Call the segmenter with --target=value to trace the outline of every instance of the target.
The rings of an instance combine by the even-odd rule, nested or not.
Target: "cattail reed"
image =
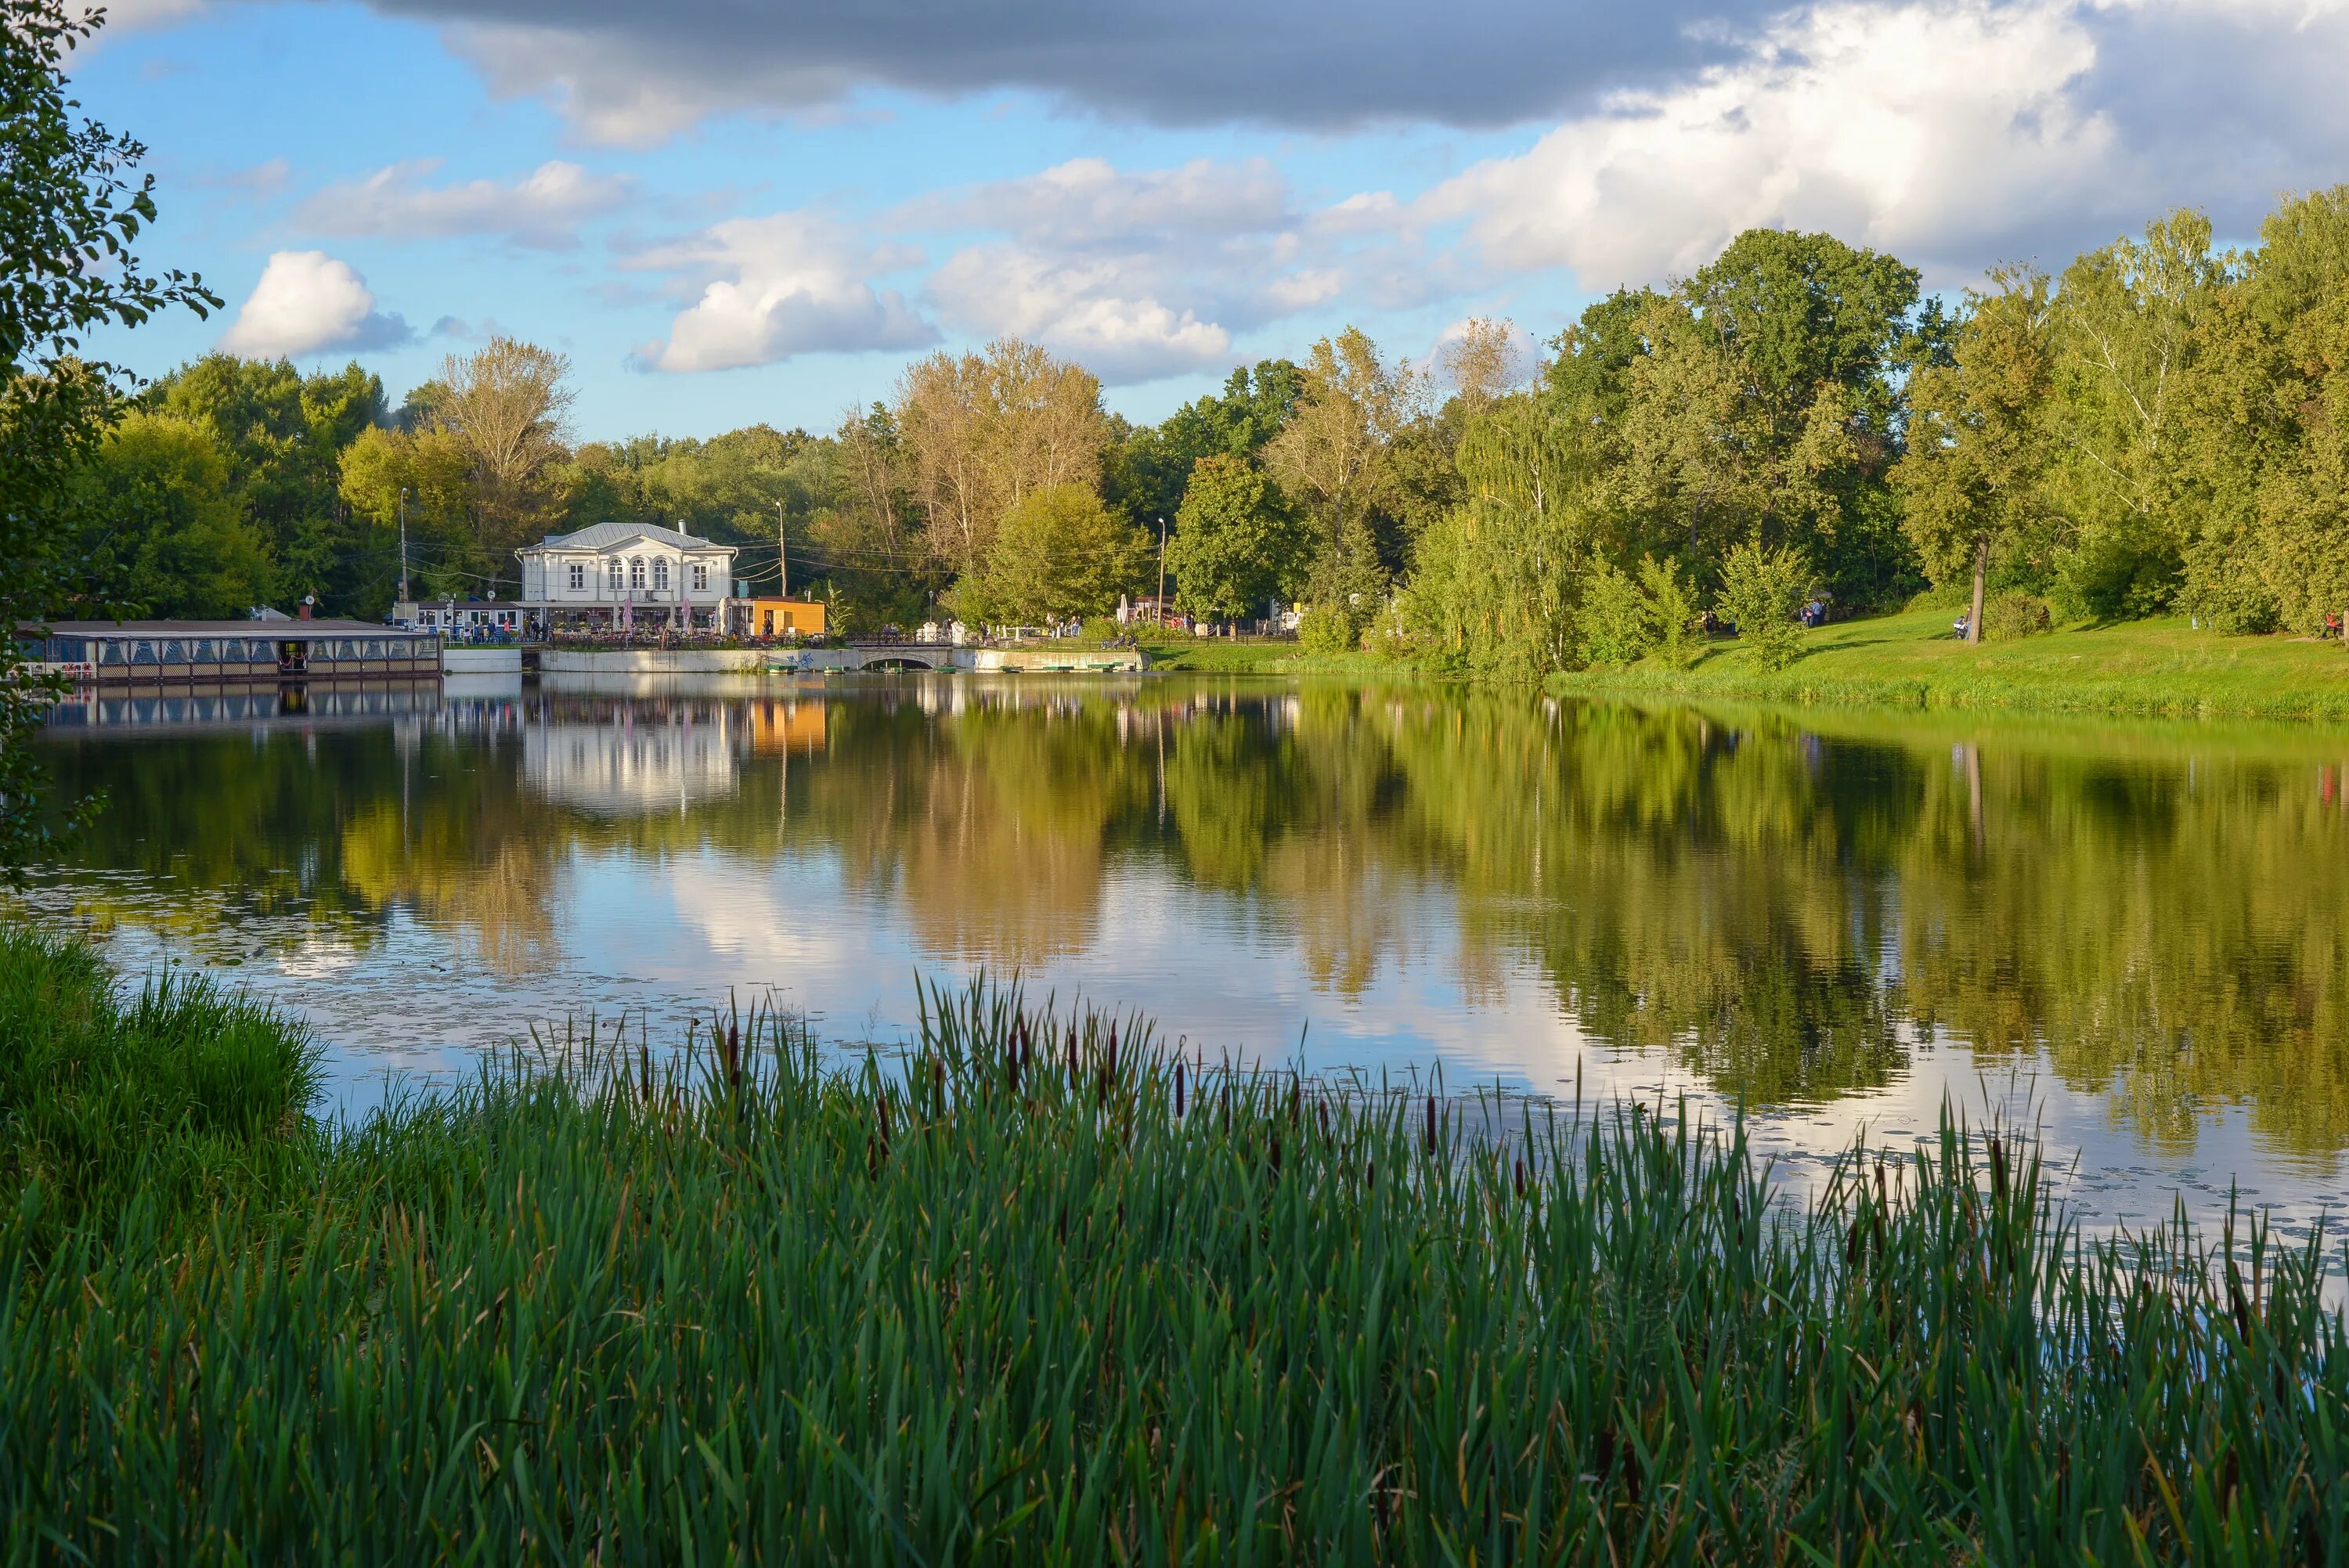
[[[371,1563],[484,1553],[525,1538],[547,1558],[1094,1561],[1112,1547],[1146,1561],[2339,1562],[2349,1537],[2349,1336],[2324,1298],[2327,1240],[2174,1225],[2118,1242],[2085,1235],[2061,1213],[2026,1141],[1956,1124],[1891,1171],[1857,1152],[1816,1189],[1779,1194],[1738,1127],[1617,1107],[1578,1120],[1535,1105],[1504,1145],[1500,1106],[1445,1127],[1436,1096],[1317,1082],[1309,1136],[1300,1082],[1224,1071],[1217,1118],[1186,1117],[1201,1075],[1174,1059],[1174,1118],[1106,1116],[1050,1087],[1061,1039],[1072,1092],[1093,1064],[1120,1109],[1147,1102],[1167,1064],[1140,1019],[1035,1012],[996,987],[926,991],[921,1032],[905,1059],[842,1064],[761,1009],[714,1032],[712,1056],[673,1067],[662,1117],[647,1045],[605,1073],[513,1059],[354,1137],[302,1121],[299,1028],[175,983],[162,1025],[42,1001],[104,976],[0,935],[0,1017],[36,1064],[0,1055],[0,1272],[15,1295],[0,1328],[0,1542],[10,1560],[252,1558]],[[281,1114],[226,1120],[182,1059],[204,1030],[285,1030],[263,1078]],[[146,1068],[96,1101],[61,1099],[108,1060],[91,1027],[130,1039]],[[67,1131],[126,1108],[109,1161],[72,1163]],[[896,1096],[941,1136],[894,1140]]]

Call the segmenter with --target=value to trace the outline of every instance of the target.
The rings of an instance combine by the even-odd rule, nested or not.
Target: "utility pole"
[[[778,500],[778,512],[780,596],[785,599],[789,598],[788,580],[787,537],[785,530],[785,502]]]
[[[403,603],[409,600],[409,567],[407,537],[405,521],[405,501],[409,491],[407,487],[401,487],[398,493],[400,558],[399,598]]]
[[[1164,559],[1167,533],[1166,521],[1163,516],[1158,519],[1161,526],[1157,597],[1154,606],[1154,617],[1163,629],[1164,623],[1164,586],[1165,566]]]

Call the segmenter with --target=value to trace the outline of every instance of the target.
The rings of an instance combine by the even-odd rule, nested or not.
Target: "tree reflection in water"
[[[125,923],[201,924],[219,906],[299,919],[363,948],[396,910],[455,934],[481,961],[522,978],[564,945],[563,869],[583,855],[654,866],[687,854],[829,856],[845,889],[895,909],[916,952],[1050,975],[1054,960],[1125,939],[1115,889],[1170,883],[1223,897],[1323,992],[1353,995],[1406,954],[1452,953],[1468,1004],[1530,964],[1588,1037],[1673,1057],[1756,1105],[1824,1100],[1899,1075],[1919,1040],[1943,1034],[1992,1058],[2036,1055],[2155,1140],[2184,1142],[2211,1103],[2243,1103],[2268,1140],[2314,1155],[2349,1142],[2349,954],[2342,911],[2349,868],[2341,773],[2349,741],[2330,732],[1555,703],[1432,688],[1167,679],[1111,685],[940,680],[641,698],[560,694],[433,705],[340,727],[319,718],[57,735],[54,756],[65,787],[111,797],[82,858],[93,876],[75,886],[86,912]]]

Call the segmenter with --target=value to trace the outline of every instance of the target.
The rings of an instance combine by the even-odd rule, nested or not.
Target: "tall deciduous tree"
[[[567,356],[500,335],[471,354],[446,357],[429,409],[429,421],[461,439],[471,461],[475,490],[474,517],[478,544],[501,578],[513,575],[509,552],[551,515],[554,502],[550,470],[567,457],[568,416],[574,398]]]
[[[1971,583],[1967,641],[1981,641],[1987,581],[1995,559],[2048,545],[2054,522],[2045,490],[2051,450],[2047,405],[2052,383],[2051,293],[2046,275],[2027,266],[1994,269],[1989,291],[1971,292],[1954,338],[1953,363],[1922,367],[1912,379],[1907,450],[1893,476],[1905,502],[1904,529],[1935,584]]]
[[[2175,593],[2201,511],[2184,425],[2191,420],[2191,380],[2200,356],[2200,331],[2210,320],[2229,275],[2229,260],[2212,253],[2209,220],[2199,212],[2178,210],[2149,223],[2140,239],[2123,239],[2076,258],[2062,274],[2052,317],[2054,343],[2053,407],[2058,443],[2054,485],[2075,531],[2061,567],[2060,587],[2074,607],[2102,615],[2137,615],[2162,609]]]
[[[957,574],[972,573],[986,560],[998,525],[1008,511],[1034,491],[1063,486],[1095,487],[1101,479],[1102,451],[1109,433],[1097,379],[1081,367],[1057,360],[1040,347],[1009,337],[991,342],[983,352],[957,356],[942,352],[910,366],[899,382],[895,415],[906,446],[931,544],[937,557]]]
[[[1350,640],[1383,591],[1387,578],[1371,524],[1374,511],[1392,498],[1395,482],[1394,445],[1423,407],[1426,379],[1408,363],[1389,366],[1367,335],[1350,326],[1336,337],[1319,340],[1302,368],[1302,391],[1284,431],[1265,449],[1264,461],[1285,492],[1304,508],[1314,527],[1317,552],[1308,592],[1328,611],[1346,622],[1342,634]]]
[[[95,613],[236,619],[266,598],[272,575],[267,548],[244,510],[220,448],[207,426],[176,416],[140,411],[129,415],[116,427],[80,479],[85,522],[76,591]]]
[[[133,326],[174,305],[206,313],[221,304],[194,274],[146,268],[131,249],[156,214],[152,177],[137,174],[144,146],[81,117],[64,83],[65,59],[99,24],[57,0],[0,0],[0,627],[49,615],[61,592],[63,542],[78,536],[69,514],[76,476],[116,413],[115,367],[78,357],[84,334],[106,325]],[[54,826],[42,803],[45,776],[30,738],[59,688],[25,669],[13,636],[0,636],[0,869],[12,872],[52,846]]]
[[[1216,455],[1199,459],[1190,480],[1166,553],[1166,567],[1175,582],[1177,604],[1188,613],[1214,617],[1239,617],[1253,610],[1261,614],[1269,599],[1294,594],[1309,558],[1309,534],[1299,513],[1259,467],[1242,456]]]
[[[1480,411],[1523,385],[1527,371],[1515,323],[1506,318],[1472,317],[1462,323],[1457,332],[1442,345],[1437,356],[1439,369],[1459,400],[1472,412]]]

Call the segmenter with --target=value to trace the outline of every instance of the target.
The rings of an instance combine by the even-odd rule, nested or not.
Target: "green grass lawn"
[[[2185,618],[2172,617],[2104,627],[2075,627],[2019,641],[1970,647],[1950,635],[1952,613],[1939,609],[1838,624],[1812,634],[1802,656],[1782,670],[1769,672],[1734,641],[1717,644],[1685,672],[1643,665],[1553,676],[1553,689],[1562,693],[1683,695],[1816,703],[1884,703],[1926,707],[2262,717],[2349,718],[2349,656],[2339,645],[2291,636],[2242,637],[2194,628]]]

